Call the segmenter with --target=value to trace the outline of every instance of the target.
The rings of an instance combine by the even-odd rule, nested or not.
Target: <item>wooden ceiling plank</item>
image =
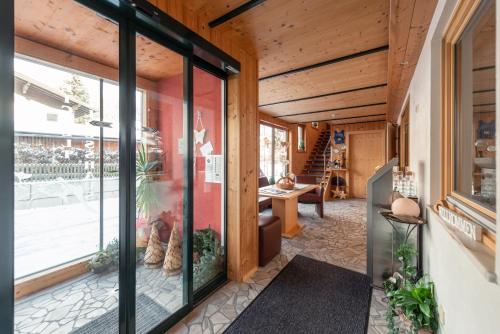
[[[388,50],[388,45],[378,47],[369,50],[365,50],[357,53],[344,56],[317,63],[305,66],[299,68],[295,68],[284,72],[271,75],[265,77],[259,78],[259,81],[267,80],[275,78],[281,76],[285,76],[305,71],[342,62],[369,55],[374,53],[383,52]]]
[[[284,104],[302,101],[304,101],[322,98],[343,94],[351,93],[366,90],[385,87],[388,85],[386,84],[380,84],[378,85],[373,85],[365,87],[358,88],[341,91],[334,92],[325,94],[312,96],[308,97],[294,99],[283,101],[276,102],[265,104],[259,105],[259,107],[266,107],[280,104]]]
[[[282,118],[286,117],[297,116],[315,114],[327,112],[343,111],[345,110],[362,108],[375,106],[386,105],[386,103],[384,102],[377,102],[379,103],[374,103],[362,105],[356,105],[338,108],[320,110],[291,114],[284,115],[280,116],[275,116],[278,118]]]
[[[328,111],[319,113],[305,115],[289,116],[278,118],[290,122],[307,122],[329,120],[335,118],[339,118],[359,116],[364,116],[376,114],[385,114],[387,110],[386,105],[376,105],[378,106],[362,107],[353,109],[341,110],[333,112]]]
[[[302,112],[308,112],[323,109],[328,109],[341,108],[354,105],[355,104],[367,104],[379,102],[386,102],[387,90],[386,85],[378,85],[376,86],[371,86],[374,88],[359,90],[352,90],[339,94],[325,96],[317,98],[305,99],[284,103],[265,106],[260,108],[260,110],[274,116],[279,116]]]
[[[293,69],[359,52],[388,44],[388,21],[389,2],[385,0],[317,0],[313,1],[293,0],[274,0],[265,2],[260,6],[239,16],[214,29],[223,29],[227,26],[231,26],[237,38],[257,52],[259,57],[259,76],[263,77]]]
[[[388,83],[388,120],[395,122],[401,109],[422,48],[426,38],[429,25],[433,15],[438,0],[417,1],[413,0],[406,1],[400,0],[391,0],[391,12],[389,22],[389,29],[390,33],[389,40],[390,49],[389,56]]]
[[[304,98],[313,95],[317,95],[326,94],[332,92],[353,89],[369,85],[378,85],[386,83],[387,63],[387,51],[384,51],[371,54],[363,57],[351,59],[343,62],[330,65],[284,76],[262,81],[259,84],[259,100],[260,104],[264,104],[291,99]]]

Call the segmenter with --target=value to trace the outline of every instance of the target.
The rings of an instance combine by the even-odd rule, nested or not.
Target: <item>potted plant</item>
[[[107,271],[111,266],[113,261],[110,255],[105,251],[99,251],[91,258],[88,264],[88,266],[93,273],[99,274]]]
[[[149,160],[148,157],[145,146],[141,144],[138,148],[136,162],[136,206],[138,213],[138,217],[136,221],[136,241],[137,247],[143,247],[147,246],[151,229],[151,225],[152,219],[151,215],[154,210],[159,205],[159,201],[154,182],[157,175],[156,171],[160,164],[159,161]]]
[[[438,327],[436,304],[434,296],[434,284],[425,277],[415,284],[409,283],[394,291],[388,293],[389,300],[393,304],[403,323],[407,329],[414,333],[433,333]]]
[[[427,276],[417,280],[416,268],[413,264],[413,259],[417,254],[416,249],[411,245],[403,242],[395,252],[401,264],[401,273],[396,272],[388,279],[384,283],[384,288],[388,301],[387,317],[389,332],[393,334],[399,332],[399,328],[395,324],[394,317],[399,316],[402,325],[409,331],[413,333],[431,333],[437,330],[438,326],[435,297],[434,292],[434,283],[430,281]]]
[[[205,284],[223,270],[224,258],[223,252],[219,238],[216,232],[209,226],[208,228],[195,231],[193,235],[193,280],[194,288],[197,289]]]

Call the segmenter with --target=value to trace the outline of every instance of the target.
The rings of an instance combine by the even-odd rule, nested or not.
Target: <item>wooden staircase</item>
[[[323,130],[320,134],[310,155],[308,160],[306,162],[302,174],[316,176],[319,180],[323,181],[323,177],[325,176],[325,161],[327,164],[330,158],[331,145],[329,145],[330,141],[330,130]],[[325,160],[324,154],[326,154],[326,162]]]

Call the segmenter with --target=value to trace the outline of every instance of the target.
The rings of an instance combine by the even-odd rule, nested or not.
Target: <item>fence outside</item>
[[[98,163],[93,165],[89,163],[85,164],[79,163],[53,163],[49,164],[45,163],[15,163],[16,182],[33,182],[59,180],[72,180],[87,179],[90,177],[99,177],[100,173],[100,167]],[[117,163],[104,163],[103,174],[103,178],[118,177],[118,172],[119,164]]]

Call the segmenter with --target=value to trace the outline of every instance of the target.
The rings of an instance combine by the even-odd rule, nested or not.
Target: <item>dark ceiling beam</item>
[[[388,45],[379,47],[375,48],[352,54],[333,59],[318,63],[294,69],[279,73],[260,78],[259,77],[259,81],[271,79],[277,77],[296,73],[313,69],[345,61],[361,57],[380,52],[388,51]]]
[[[484,103],[482,104],[477,104],[473,105],[473,107],[477,107],[488,106],[493,106],[497,104],[495,103]]]
[[[495,89],[484,89],[486,90],[481,90],[473,91],[473,95],[474,94],[482,93],[495,92]]]
[[[484,67],[474,68],[473,71],[477,71],[490,70],[495,69],[495,66],[486,66]]]
[[[309,112],[300,113],[277,116],[274,118],[282,118],[296,116],[300,116],[325,112],[330,112],[346,110],[359,108],[377,106],[382,105],[386,105],[386,102],[379,102],[381,103],[376,103],[360,105],[352,106],[347,107],[330,109],[320,110]]]
[[[253,0],[245,3],[225,14],[209,22],[209,28],[213,28],[226,22],[237,16],[238,16],[254,7],[259,5],[264,2],[266,1],[264,0]]]
[[[339,126],[343,125],[354,124],[369,123],[373,123],[385,121],[382,118],[381,120],[377,120],[361,121],[357,122],[341,123],[332,123],[332,125],[339,125]]]
[[[306,100],[331,96],[342,94],[350,93],[364,90],[373,89],[387,86],[387,83],[383,84],[375,85],[370,86],[352,89],[330,93],[324,94],[308,97],[300,98],[289,100],[283,101],[264,104],[257,106],[259,107],[263,107],[273,105],[295,102]]]
[[[359,116],[346,117],[342,118],[337,118],[322,120],[317,120],[305,122],[301,122],[291,123],[293,124],[297,124],[313,122],[319,122],[334,121],[338,121],[351,119],[355,119],[371,117],[375,117],[386,116],[385,112],[384,114],[374,114]]]

